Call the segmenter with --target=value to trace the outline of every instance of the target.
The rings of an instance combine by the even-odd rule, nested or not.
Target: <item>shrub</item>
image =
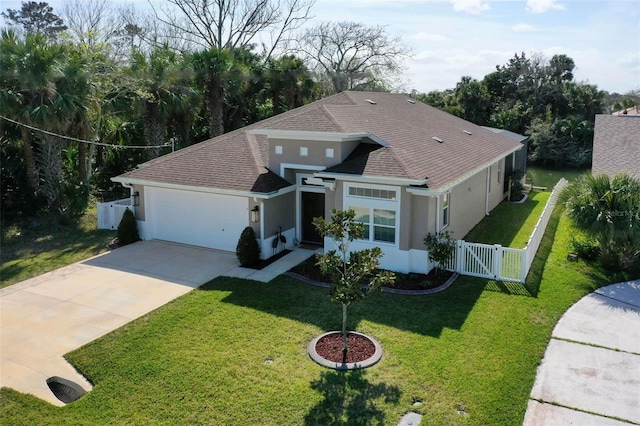
[[[600,254],[600,249],[597,241],[592,240],[588,239],[577,238],[572,236],[570,242],[570,247],[571,251],[577,254],[581,258],[585,260],[596,260]]]
[[[135,217],[132,211],[128,207],[124,213],[120,222],[118,226],[117,236],[119,245],[123,246],[140,240],[137,224]]]
[[[248,226],[243,231],[240,236],[236,249],[236,256],[242,267],[253,267],[258,264],[260,257],[260,248],[256,238],[255,230]]]
[[[523,174],[521,171],[517,170],[512,173],[510,177],[511,178],[510,199],[516,201],[521,199],[524,191],[524,187],[521,181]]]
[[[439,274],[441,270],[443,270],[442,266],[448,262],[452,255],[457,244],[448,231],[433,234],[429,233],[424,239],[424,243],[427,248],[429,260],[437,263],[436,274]]]

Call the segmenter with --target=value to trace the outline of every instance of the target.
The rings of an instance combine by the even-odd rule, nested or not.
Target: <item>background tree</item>
[[[283,1],[269,0],[167,0],[168,5],[155,8],[155,14],[159,21],[177,30],[178,35],[194,46],[200,49],[227,49],[246,48],[255,43],[259,34],[271,34],[270,46],[265,48],[265,59],[270,58],[274,50],[287,39],[286,35],[291,31],[297,29],[309,19],[310,10],[315,0],[287,0]]]
[[[560,193],[560,199],[567,207],[566,211],[573,224],[578,228],[597,240],[601,254],[601,261],[608,267],[629,270],[638,264],[638,260],[640,256],[640,180],[627,174],[618,174],[612,179],[606,175],[602,174],[597,176],[586,175],[571,183]]]
[[[394,74],[399,72],[402,66],[402,61],[410,55],[410,49],[404,45],[399,37],[392,37],[387,34],[384,28],[380,26],[370,27],[360,23],[350,22],[325,22],[307,29],[301,35],[298,49],[314,70],[328,79],[331,83],[331,91],[335,93],[347,90],[381,90],[387,88]]]
[[[395,279],[393,272],[378,270],[379,260],[383,255],[382,251],[378,246],[357,251],[350,251],[350,245],[353,240],[364,237],[364,224],[355,221],[355,210],[340,210],[332,209],[330,222],[320,217],[314,218],[313,222],[321,236],[332,239],[337,248],[316,256],[318,265],[324,274],[328,275],[331,280],[331,288],[330,292],[331,300],[340,303],[342,307],[343,356],[345,359],[348,350],[347,341],[347,309],[350,304],[358,302],[364,298],[372,291],[378,289],[383,285],[393,283]]]
[[[52,40],[56,39],[60,32],[65,31],[67,28],[61,18],[53,12],[53,8],[45,2],[39,2],[31,1],[29,2],[22,2],[21,10],[13,9],[9,9],[1,13],[10,26],[14,26],[20,28],[27,34],[41,34]]]

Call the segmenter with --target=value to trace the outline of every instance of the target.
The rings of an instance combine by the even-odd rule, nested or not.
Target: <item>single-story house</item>
[[[604,173],[612,177],[619,172],[625,172],[640,179],[640,115],[621,115],[596,115],[594,131],[592,173],[595,175]]]
[[[423,240],[426,234],[447,230],[460,239],[505,198],[505,170],[515,168],[515,153],[523,147],[520,142],[434,108],[402,94],[346,91],[155,159],[113,179],[130,189],[142,238],[166,240],[230,251],[234,251],[241,232],[248,225],[256,231],[263,259],[273,255],[272,243],[280,230],[289,244],[310,243],[332,248],[332,242],[319,236],[312,223],[314,217],[330,217],[331,208],[355,210],[359,221],[366,225],[366,237],[353,243],[352,250],[379,245],[383,250],[382,267],[401,272],[426,272],[430,269]]]

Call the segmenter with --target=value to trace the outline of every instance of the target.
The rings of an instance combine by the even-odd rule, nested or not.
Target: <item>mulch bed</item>
[[[401,273],[395,273],[396,279],[393,285],[389,288],[405,290],[425,290],[438,287],[446,282],[453,274],[451,271],[441,271],[437,274],[435,269],[426,274],[414,273],[405,274]],[[323,274],[320,269],[316,264],[316,258],[313,256],[290,270],[312,280],[327,283],[331,282],[329,277]]]
[[[348,363],[361,362],[372,357],[375,352],[375,346],[373,342],[362,335],[347,333],[347,344],[348,348],[346,360],[343,355],[343,338],[341,332],[337,332],[325,336],[319,339],[315,347],[317,353],[322,357],[330,361],[340,363]]]
[[[291,252],[291,250],[287,249],[285,249],[280,252],[274,255],[267,259],[260,259],[259,263],[257,265],[253,266],[244,266],[251,269],[261,270],[267,266],[273,263],[283,257],[287,254]]]

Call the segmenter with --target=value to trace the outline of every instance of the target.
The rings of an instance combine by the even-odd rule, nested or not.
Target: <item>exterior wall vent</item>
[[[434,137],[431,138],[439,143],[443,143],[443,139],[439,138],[434,136]]]
[[[472,135],[472,132],[471,132],[467,130],[464,130],[462,131],[468,135]]]
[[[373,105],[376,105],[377,104],[376,101],[369,99],[365,99],[365,101]]]

